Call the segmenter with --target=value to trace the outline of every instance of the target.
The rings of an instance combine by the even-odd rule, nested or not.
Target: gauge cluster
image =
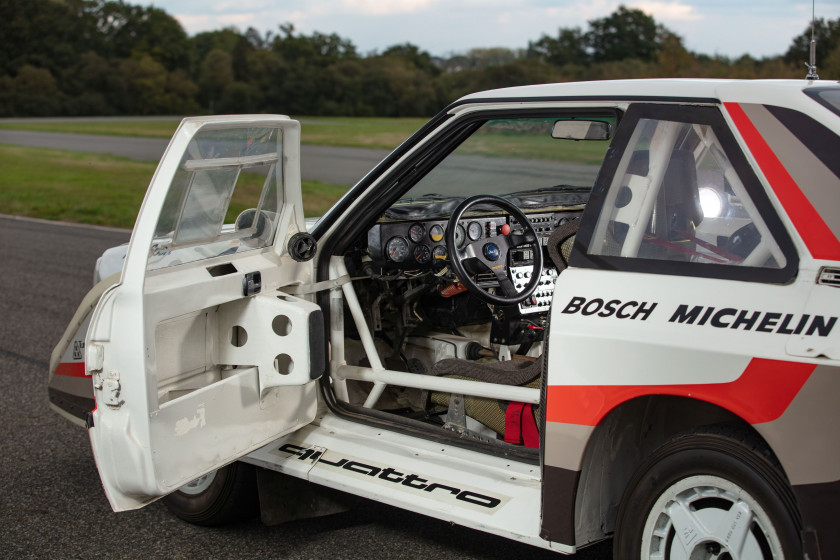
[[[414,269],[431,267],[437,264],[442,265],[448,261],[448,256],[444,236],[448,220],[435,220],[434,221],[392,222],[376,224],[368,233],[368,246],[371,258],[375,261],[389,268]],[[464,219],[458,223],[455,233],[455,242],[458,247],[463,247],[466,243],[494,237],[500,234],[500,227],[508,222],[507,216],[501,216]]]
[[[449,257],[444,238],[445,231],[448,224],[448,220],[422,220],[409,222],[380,222],[368,231],[368,247],[371,258],[385,268],[411,270],[444,266]],[[462,247],[466,244],[500,235],[502,225],[509,224],[515,233],[521,233],[522,229],[513,218],[505,215],[466,218],[458,222],[455,234],[455,242],[458,247]],[[528,215],[544,244],[560,217],[560,214],[550,213]],[[531,259],[530,250],[511,251],[511,265],[527,264]]]

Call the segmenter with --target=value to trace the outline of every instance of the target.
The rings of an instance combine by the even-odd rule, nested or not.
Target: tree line
[[[527,84],[601,79],[664,77],[753,78],[803,78],[809,54],[810,26],[792,41],[785,55],[756,59],[747,55],[734,59],[690,52],[680,37],[641,11],[622,6],[610,15],[589,21],[588,29],[560,28],[555,36],[544,35],[520,49],[486,48],[438,59],[410,43],[394,45],[381,52],[360,53],[350,40],[334,34],[296,32],[293,24],[280,24],[276,32],[241,31],[232,27],[188,36],[177,20],[160,8],[137,6],[118,0],[4,0],[0,5],[0,116],[111,115],[138,115],[275,112],[303,115],[388,116],[429,116],[458,97],[474,91]],[[821,77],[840,78],[840,19],[834,21],[816,20],[817,58]]]

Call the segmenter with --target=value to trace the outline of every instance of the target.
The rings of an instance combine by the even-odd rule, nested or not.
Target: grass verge
[[[398,146],[426,122],[425,118],[299,117],[302,127],[302,144],[370,148],[390,150]],[[529,141],[522,138],[512,139],[504,133],[477,134],[459,153],[478,155],[516,157],[596,164],[602,161],[608,143],[602,142],[558,142],[547,137],[536,136]],[[145,120],[135,121],[95,121],[69,120],[14,123],[0,122],[0,129],[26,130],[31,131],[162,138],[170,138],[178,126],[178,121]]]
[[[22,216],[108,226],[132,228],[156,164],[136,161],[108,155],[0,145],[0,212]],[[320,216],[346,191],[348,187],[313,181],[302,181],[305,216]],[[231,202],[232,206],[242,204],[235,194]]]
[[[426,123],[428,119],[422,118],[364,118],[342,117],[300,117],[301,127],[302,143],[319,145],[342,146],[384,149],[391,150],[395,148]]]
[[[342,117],[300,117],[302,125],[302,142],[306,144],[386,149],[393,149],[406,139],[427,121],[422,118],[364,118]],[[150,120],[146,121],[93,121],[71,120],[69,121],[49,121],[16,123],[0,122],[0,128],[5,129],[50,132],[164,138],[170,138],[179,124],[177,120],[169,121]]]
[[[169,121],[147,120],[139,121],[87,121],[79,120],[55,121],[47,120],[31,122],[0,122],[0,129],[20,130],[40,132],[51,132],[119,136],[165,138],[171,138],[179,123],[179,119]]]

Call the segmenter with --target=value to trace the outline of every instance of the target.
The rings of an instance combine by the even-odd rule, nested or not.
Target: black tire
[[[236,462],[196,480],[161,499],[169,510],[183,520],[193,524],[205,526],[218,526],[252,519],[259,514],[259,502],[255,467],[246,463]]]
[[[771,455],[762,444],[748,436],[725,430],[682,433],[664,443],[643,462],[629,483],[621,502],[617,518],[614,545],[614,560],[647,559],[656,553],[666,560],[681,558],[725,559],[733,556],[726,553],[734,549],[741,560],[800,559],[802,555],[799,537],[799,521],[792,492]]]

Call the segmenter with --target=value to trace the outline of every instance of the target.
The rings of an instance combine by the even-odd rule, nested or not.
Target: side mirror
[[[261,211],[257,215],[257,209],[252,208],[245,210],[239,214],[235,221],[234,226],[234,231],[243,231],[251,233],[251,239],[260,239],[271,230],[269,219],[265,211]]]
[[[585,140],[607,140],[611,138],[611,127],[610,123],[602,121],[570,120],[559,120],[555,122],[552,132],[552,137],[556,139]]]

